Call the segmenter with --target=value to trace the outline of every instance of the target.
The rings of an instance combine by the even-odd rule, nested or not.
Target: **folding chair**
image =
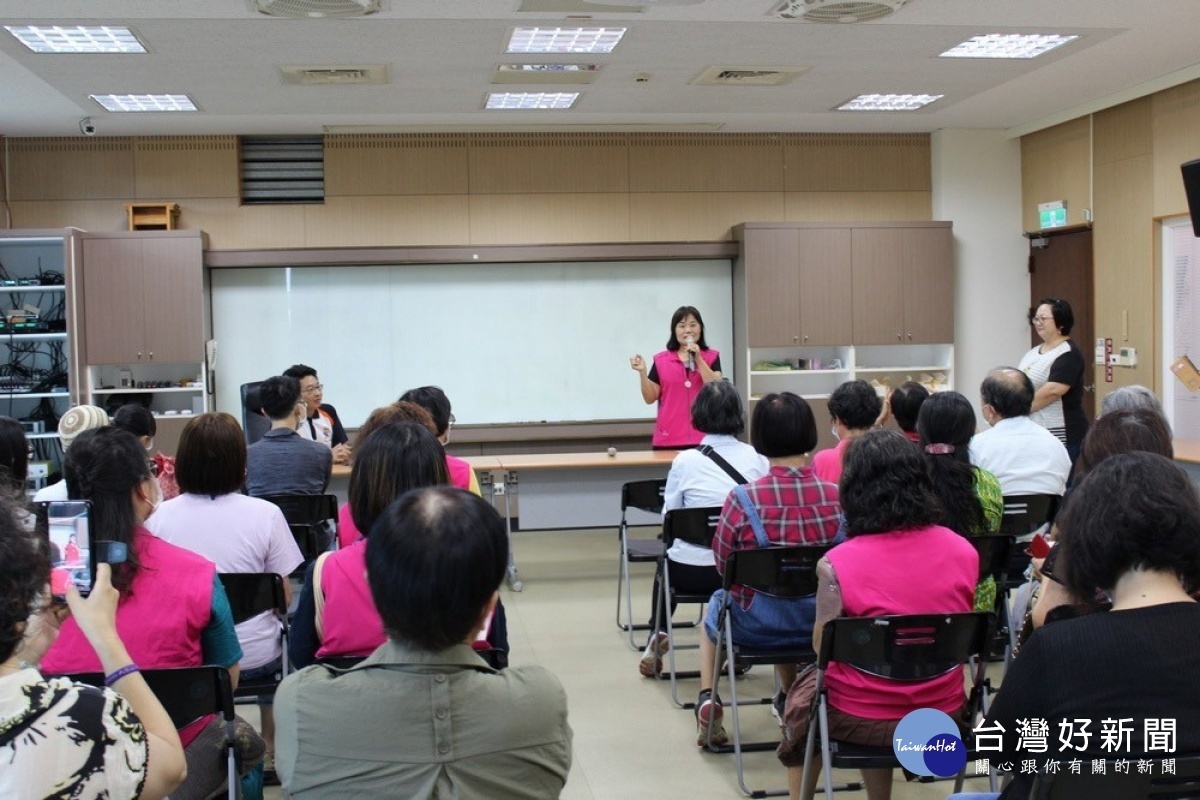
[[[774,597],[799,599],[814,596],[817,590],[817,564],[831,546],[779,546],[767,548],[742,550],[731,553],[724,574],[724,601],[720,610],[714,674],[713,695],[717,696],[721,674],[720,661],[724,655],[726,672],[729,680],[732,718],[732,745],[707,746],[712,752],[734,752],[739,786],[748,797],[786,796],[788,790],[752,790],[746,785],[743,767],[743,752],[773,750],[779,745],[779,740],[746,743],[741,740],[739,705],[759,704],[766,705],[773,703],[774,696],[739,701],[735,673],[735,663],[749,665],[808,664],[817,660],[811,644],[801,647],[762,649],[752,649],[737,643],[731,623],[732,587],[737,584]]]
[[[331,494],[317,495],[289,494],[264,496],[260,498],[276,505],[281,509],[297,544],[305,560],[303,565],[292,575],[303,575],[308,564],[328,548],[336,539],[337,497]]]
[[[973,659],[972,688],[968,696],[969,719],[987,713],[990,687],[986,679],[986,654],[994,618],[990,613],[974,612],[961,614],[903,615],[869,618],[837,618],[824,626],[817,663],[818,673],[805,750],[802,786],[806,786],[813,755],[814,736],[819,731],[825,798],[831,800],[833,794],[832,769],[885,769],[901,766],[892,747],[869,747],[831,740],[828,731],[828,690],[825,686],[825,673],[831,663],[844,663],[870,675],[897,681],[926,681],[959,669]],[[960,791],[965,774],[961,771],[956,779],[955,791]],[[995,792],[995,775],[989,775],[991,786]]]
[[[234,698],[247,698],[274,694],[279,684],[289,671],[287,654],[289,629],[287,616],[288,612],[283,577],[275,573],[219,573],[219,577],[226,592],[235,624],[239,624],[264,613],[274,612],[280,623],[281,665],[274,674],[253,680],[240,679],[234,694]]]
[[[1173,774],[1162,773],[1160,759],[1150,759],[1151,771],[1142,774],[1137,767],[1137,758],[1124,759],[1124,772],[1116,772],[1117,766],[1122,760],[1104,760],[1104,773],[1098,773],[1085,768],[1078,774],[1071,774],[1065,768],[1054,774],[1040,773],[1036,776],[1030,794],[1031,800],[1094,800],[1098,798],[1119,798],[1125,800],[1195,800],[1200,797],[1200,755],[1172,755],[1175,767]]]
[[[1024,551],[1024,545],[1032,538],[1032,534],[1053,518],[1061,496],[1049,494],[1028,495],[1008,495],[1003,498],[1004,512],[999,533],[1014,536],[1014,545],[1011,550],[1009,563],[1003,584],[998,583],[997,588],[998,595],[1004,595],[1006,602],[1006,616],[1008,620],[1008,659],[1016,646],[1018,631],[1021,621],[1015,611],[1015,603],[1008,601],[1012,591],[1021,587],[1027,582],[1025,575],[1031,559]]]
[[[1004,638],[1004,657],[1006,665],[1010,659],[1015,642],[1015,630],[1020,626],[1012,621],[1007,597],[1006,578],[1011,560],[1011,553],[1014,548],[1014,536],[1006,534],[1000,533],[967,537],[969,542],[974,546],[979,556],[979,582],[982,583],[989,576],[993,578],[996,586],[996,601],[993,611],[996,615],[997,625],[994,635]]]
[[[674,508],[665,515],[663,526],[664,547],[668,550],[674,541],[679,540],[704,548],[711,549],[714,534],[721,512],[721,507]],[[671,585],[671,561],[664,556],[663,579],[660,583],[660,606],[667,610],[665,624],[670,647],[668,653],[668,670],[673,700],[677,706],[687,709],[694,708],[695,703],[682,701],[679,697],[677,683],[679,678],[699,678],[699,671],[679,672],[676,667],[676,651],[679,647],[675,640],[671,609],[673,605],[681,603],[694,603],[702,605],[701,620],[703,616],[703,606],[708,603],[711,594],[686,594],[675,590]],[[682,649],[699,649],[697,645],[684,645]]]
[[[234,727],[235,715],[232,686],[228,669],[217,666],[200,666],[179,668],[148,669],[140,671],[149,687],[167,712],[176,729],[180,729],[210,714],[217,714],[225,721],[226,797],[230,800],[241,800],[241,789]],[[104,673],[79,673],[64,676],[89,685],[104,687]]]
[[[629,564],[656,562],[663,557],[664,547],[661,538],[649,539],[630,539],[628,535],[627,511],[632,508],[653,514],[660,514],[663,508],[666,479],[627,482],[621,486],[621,518],[619,528],[620,559],[618,574],[616,620],[617,627],[627,633],[629,644],[635,651],[639,649],[634,637],[634,632],[648,630],[650,626],[645,623],[633,623],[632,594],[630,583]],[[624,603],[625,616],[622,615],[622,599]]]

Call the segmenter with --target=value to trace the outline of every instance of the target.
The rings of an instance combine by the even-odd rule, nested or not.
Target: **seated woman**
[[[165,455],[155,450],[154,441],[157,430],[157,424],[153,415],[147,407],[133,402],[119,407],[111,418],[111,424],[134,434],[146,449],[154,466],[154,473],[159,483],[164,501],[172,499],[181,492],[175,476],[175,457]]]
[[[832,433],[839,442],[834,448],[823,450],[815,454],[812,459],[813,470],[817,477],[824,481],[837,484],[840,479],[845,451],[851,440],[864,434],[875,426],[883,411],[883,402],[873,387],[862,379],[842,383],[833,391],[828,401],[828,409],[832,424]]]
[[[971,611],[978,575],[978,553],[964,537],[938,524],[938,503],[920,451],[902,433],[880,429],[859,437],[847,448],[839,495],[845,514],[848,540],[832,549],[818,565],[819,584],[813,646],[819,653],[822,627],[833,618],[929,613],[963,613]],[[928,681],[895,681],[872,676],[845,665],[831,664],[824,677],[828,689],[830,738],[874,747],[891,745],[896,726],[907,713],[921,707],[933,707],[957,719],[965,734],[970,730],[961,669]],[[787,767],[792,798],[800,797],[804,751],[817,674],[812,668],[793,682],[787,698],[779,757]],[[891,795],[892,769],[863,770],[863,780],[869,800],[888,800]],[[819,775],[820,759],[815,759],[802,795],[810,798]]]
[[[753,414],[751,438],[755,449],[770,461],[769,473],[727,497],[713,541],[716,569],[723,574],[731,552],[780,545],[820,545],[832,542],[838,534],[841,514],[837,487],[816,477],[807,459],[817,440],[815,421],[809,404],[795,393],[768,394],[757,403]],[[812,638],[815,609],[814,598],[776,598],[735,584],[731,612],[735,640],[751,647],[791,647],[808,645]],[[696,707],[698,746],[706,745],[712,724],[712,744],[723,744],[727,737],[720,722],[723,712],[720,699],[712,695],[718,612],[724,600],[724,589],[716,589],[709,603],[704,636],[700,637],[701,688]],[[780,686],[789,687],[795,676],[795,665],[776,665]]]
[[[150,472],[144,448],[131,433],[110,426],[86,431],[74,440],[64,459],[64,473],[73,499],[85,499],[91,502],[91,532],[96,539],[120,542],[128,545],[129,560],[114,567],[112,582],[120,594],[116,615],[117,628],[134,662],[144,669],[214,665],[226,667],[235,686],[241,654],[227,599],[212,562],[152,535],[143,524],[160,503],[157,484]],[[219,743],[225,738],[225,724],[211,714],[179,731],[187,760],[187,781],[170,796],[175,800],[207,797],[225,784],[225,764]],[[73,618],[64,621],[58,638],[45,655],[41,665],[46,672],[57,674],[101,671],[102,662]],[[244,773],[261,762],[265,745],[251,726],[239,718],[234,725]]]
[[[993,474],[981,468],[972,466],[969,460],[969,443],[976,429],[976,418],[970,402],[959,392],[943,391],[932,395],[923,404],[918,415],[917,426],[919,441],[925,455],[926,466],[942,512],[937,522],[966,537],[998,532],[1003,518],[1004,505],[1002,492],[998,481]],[[993,611],[996,601],[996,587],[994,578],[988,575],[976,588],[974,609],[978,611]]]
[[[231,414],[206,412],[190,420],[181,433],[176,460],[176,473],[182,494],[162,504],[145,522],[146,528],[158,537],[213,561],[219,573],[278,573],[283,579],[284,593],[290,605],[291,589],[288,577],[304,560],[280,508],[272,503],[239,493],[246,469],[246,444],[241,428]],[[280,623],[273,613],[267,612],[236,625],[237,636],[243,652],[240,665],[242,678],[257,679],[274,674],[281,666]],[[270,695],[258,698],[266,751],[264,769],[267,783],[273,782],[274,726]]]
[[[442,389],[436,386],[425,386],[406,391],[399,399],[402,402],[410,402],[422,407],[429,413],[435,425],[435,434],[444,448],[449,442],[451,429],[455,423],[455,419],[450,401]],[[482,496],[477,476],[468,462],[447,453],[445,457],[451,484],[460,488],[466,489],[477,495]]]
[[[691,408],[692,427],[704,434],[697,449],[681,451],[674,459],[668,475],[664,496],[663,514],[678,508],[721,507],[733,487],[761,477],[770,469],[767,459],[737,438],[745,429],[745,416],[740,397],[731,383],[720,380],[704,383]],[[667,552],[673,588],[691,594],[710,594],[721,587],[721,575],[715,571],[712,549],[676,540]],[[649,642],[639,663],[639,673],[645,677],[654,677],[661,673],[663,656],[669,648],[669,640],[665,631],[667,613],[674,613],[674,607],[667,609],[660,592],[661,572],[667,565],[659,561],[654,578]]]
[[[402,422],[412,422],[423,426],[436,435],[436,427],[430,414],[422,407],[412,402],[399,401],[388,406],[376,408],[357,431],[351,452],[356,452],[369,435],[379,428],[391,423]],[[340,508],[338,514],[338,548],[347,547],[362,538],[363,534],[354,523],[349,502],[345,502]]]
[[[137,670],[124,669],[133,662],[118,634],[115,621],[118,594],[111,584],[108,564],[99,565],[93,590],[85,601],[71,585],[66,598],[71,614],[110,680],[105,688],[96,688],[63,678],[44,678],[36,668],[47,648],[54,642],[67,607],[52,601],[48,593],[50,565],[44,541],[27,533],[17,518],[17,508],[7,497],[0,499],[0,764],[0,796],[11,798],[69,797],[156,800],[173,791],[185,778],[183,747],[168,715]]]
[[[1185,471],[1171,461],[1154,453],[1136,452],[1111,457],[1090,471],[1076,486],[1070,504],[1059,514],[1058,576],[1075,595],[1083,596],[1101,586],[1112,598],[1112,611],[1056,622],[1037,631],[1010,666],[981,730],[1003,735],[1003,750],[993,757],[999,762],[1082,760],[1086,771],[1091,758],[1151,758],[1154,774],[1160,773],[1157,758],[1200,753],[1200,684],[1194,679],[1200,668],[1200,607],[1191,594],[1200,584],[1200,496]],[[1018,745],[1024,720],[1045,720],[1050,732],[1048,752],[1039,756]],[[1102,720],[1121,721],[1131,732],[1115,750],[1103,746]],[[1172,722],[1171,752],[1150,752],[1152,724]],[[1028,798],[1034,776],[1018,771],[1003,798]],[[1094,721],[1083,736],[1080,720]],[[1071,746],[1065,750],[1059,745],[1064,734]]]

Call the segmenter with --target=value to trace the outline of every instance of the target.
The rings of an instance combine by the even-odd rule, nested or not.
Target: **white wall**
[[[1025,318],[1029,304],[1028,244],[1022,233],[1020,140],[996,130],[947,130],[934,132],[931,142],[933,219],[953,221],[956,253],[955,324],[955,386],[979,409],[978,387],[988,371],[997,365],[1015,365],[1030,345],[1029,327]]]

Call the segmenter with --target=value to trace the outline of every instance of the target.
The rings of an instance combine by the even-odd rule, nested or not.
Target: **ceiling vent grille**
[[[324,202],[324,149],[322,136],[272,137],[246,137],[240,139],[241,198],[244,205],[269,204],[320,204]]]
[[[907,4],[910,0],[785,0],[776,10],[777,16],[787,19],[800,19],[811,22],[831,23],[853,23],[875,20],[890,15]]]
[[[388,82],[386,65],[355,65],[333,66],[306,65],[302,66],[280,66],[284,84],[291,85],[380,85]]]
[[[293,18],[343,18],[364,16],[374,14],[381,10],[383,0],[248,0],[250,9],[269,16]]]
[[[710,66],[690,82],[694,85],[713,86],[780,86],[790,82],[807,71],[807,68],[799,67],[741,66]]]

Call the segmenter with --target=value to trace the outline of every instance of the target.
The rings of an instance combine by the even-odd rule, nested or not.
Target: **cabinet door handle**
[[[152,360],[154,356],[154,355],[152,351],[150,351],[149,354],[149,359]]]
[[[910,333],[907,334],[907,338],[911,343],[912,339],[912,334]],[[153,355],[152,353],[151,356]]]
[[[903,342],[903,336],[902,334],[898,332],[897,335],[897,339],[899,342]]]
[[[803,339],[805,344],[809,340],[809,336],[808,335],[804,335]]]
[[[799,338],[798,334],[793,336],[793,341],[794,343],[798,342]]]
[[[142,358],[142,354],[139,350],[139,352],[137,352],[137,360],[139,360],[139,362]]]

